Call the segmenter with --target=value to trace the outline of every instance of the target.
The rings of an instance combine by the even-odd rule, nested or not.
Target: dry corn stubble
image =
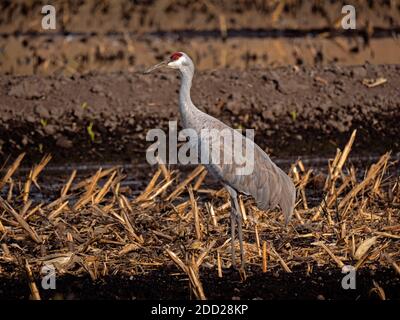
[[[30,172],[25,181],[12,178],[24,158],[22,153],[5,172],[1,181],[3,193],[12,188],[11,197],[0,198],[0,238],[2,242],[0,258],[0,265],[15,265],[22,261],[27,261],[23,267],[28,273],[38,274],[44,261],[57,254],[77,257],[62,267],[62,272],[74,275],[88,274],[94,279],[111,274],[122,274],[136,275],[175,264],[189,280],[190,286],[195,298],[204,300],[207,296],[201,282],[201,267],[213,268],[220,278],[224,276],[223,269],[230,266],[229,215],[230,205],[224,192],[201,186],[206,178],[204,166],[197,166],[187,177],[181,177],[179,171],[171,171],[166,167],[161,167],[157,170],[144,191],[136,198],[122,191],[119,184],[124,178],[119,168],[97,171],[91,178],[80,179],[77,172],[73,171],[63,188],[57,191],[60,196],[49,204],[45,201],[31,198],[32,189],[40,185],[39,173],[43,170],[50,159],[46,158]],[[400,246],[400,189],[398,185],[399,177],[389,175],[387,171],[391,164],[390,154],[385,154],[367,170],[362,179],[357,178],[353,168],[346,167],[346,161],[355,137],[354,133],[344,151],[338,150],[336,157],[330,162],[324,190],[320,190],[324,201],[314,205],[307,198],[309,185],[312,178],[310,169],[306,169],[300,160],[292,166],[291,173],[300,192],[294,219],[286,230],[279,209],[263,212],[257,209],[251,199],[241,198],[241,211],[247,221],[244,225],[244,234],[247,262],[248,266],[258,266],[258,271],[269,272],[276,270],[291,271],[304,267],[304,274],[313,265],[323,268],[340,268],[346,264],[354,265],[358,268],[392,268],[399,274]],[[32,277],[28,277],[33,298],[41,298]],[[376,286],[374,290],[383,298],[383,291]],[[33,182],[27,189],[27,181]]]

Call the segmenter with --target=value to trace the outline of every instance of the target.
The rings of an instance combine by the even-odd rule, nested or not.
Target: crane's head
[[[186,69],[190,69],[188,70],[194,71],[194,67],[192,61],[188,55],[182,52],[174,52],[169,58],[154,66],[150,68],[144,72],[146,74],[151,72],[156,69],[160,68],[165,67],[173,69],[180,69],[178,70],[183,71]]]

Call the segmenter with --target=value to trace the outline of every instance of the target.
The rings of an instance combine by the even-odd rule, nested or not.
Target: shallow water
[[[30,197],[33,201],[50,202],[58,198],[61,190],[69,178],[73,170],[78,170],[74,183],[78,182],[93,175],[100,167],[104,170],[116,167],[120,168],[125,177],[121,182],[120,186],[131,190],[133,196],[139,194],[146,186],[156,169],[156,166],[151,166],[146,162],[134,161],[136,162],[111,162],[71,163],[64,165],[49,165],[41,172],[38,180],[40,189],[33,185],[31,186]],[[323,157],[301,156],[295,157],[272,159],[277,165],[287,172],[294,163],[300,159],[303,163],[306,169],[312,169],[315,174],[327,174],[328,166],[328,162],[331,158]],[[375,155],[369,156],[353,156],[348,158],[346,162],[348,168],[351,163],[357,170],[358,178],[361,180],[367,168],[372,164],[378,161],[381,156]],[[400,175],[400,155],[396,154],[390,159],[396,163],[388,169],[387,175]],[[32,167],[20,167],[14,175],[14,181],[25,181]],[[179,169],[183,175],[187,174],[193,169],[194,165],[173,165],[170,169]],[[220,185],[212,176],[208,176],[204,183],[209,188],[219,189]],[[320,196],[315,190],[309,196],[309,201],[319,201]],[[0,194],[5,198],[9,190],[7,185]],[[13,193],[17,196],[20,192],[14,187]],[[98,183],[101,184],[105,183],[104,178]],[[1,174],[4,174],[5,169],[3,169]]]
[[[146,162],[139,161],[124,162],[93,162],[73,163],[62,165],[47,165],[43,171],[45,175],[59,176],[60,177],[69,175],[74,170],[76,170],[82,174],[92,173],[96,171],[100,168],[104,169],[109,169],[114,167],[118,167],[122,169],[126,172],[136,171],[144,171],[148,172],[154,171],[155,167],[150,165]],[[271,158],[273,162],[283,169],[286,170],[299,159],[307,167],[325,172],[327,168],[329,160],[332,160],[332,157],[306,156],[291,156],[293,157],[279,158]],[[351,164],[360,169],[366,168],[380,159],[381,155],[371,155],[369,156],[350,156],[346,161],[347,165]],[[18,173],[21,174],[29,173],[31,167],[23,167],[18,168]],[[391,155],[391,161],[400,162],[400,153]],[[194,165],[183,166],[185,165],[172,165],[184,171],[186,167],[191,169]],[[394,166],[395,172],[398,172],[399,166]],[[2,173],[6,170],[4,169],[0,171]]]

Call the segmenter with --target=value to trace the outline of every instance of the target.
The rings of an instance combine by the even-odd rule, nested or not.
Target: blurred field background
[[[159,60],[172,51],[180,50],[190,53],[200,70],[220,68],[245,69],[287,65],[325,65],[334,62],[345,65],[369,62],[373,64],[400,63],[400,0],[359,1],[245,0],[198,0],[112,1],[108,0],[52,1],[57,13],[57,29],[48,31],[41,28],[42,17],[41,8],[49,1],[16,1],[6,0],[0,2],[0,73],[18,75],[43,74],[69,74],[95,71],[102,72],[126,70],[137,71]],[[341,26],[342,6],[346,4],[354,5],[357,17],[357,30],[343,30]]]

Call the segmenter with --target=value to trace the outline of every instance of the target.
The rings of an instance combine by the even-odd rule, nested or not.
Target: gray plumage
[[[251,146],[254,153],[254,169],[249,175],[237,174],[238,165],[234,162],[226,164],[223,160],[226,155],[224,146],[220,145],[220,150],[215,150],[221,153],[220,161],[216,163],[205,164],[207,170],[223,183],[230,195],[232,208],[231,217],[232,255],[232,260],[234,265],[234,251],[235,227],[237,223],[241,254],[242,267],[244,267],[244,258],[242,234],[242,224],[240,210],[237,198],[237,192],[253,196],[259,208],[265,210],[275,208],[278,204],[284,213],[286,225],[289,221],[294,209],[296,194],[293,183],[286,173],[274,164],[266,153],[254,142],[228,126],[219,120],[199,110],[191,101],[190,92],[194,70],[193,61],[184,53],[180,52],[172,55],[170,60],[165,61],[148,70],[149,72],[162,66],[166,66],[175,69],[179,69],[181,76],[181,84],[179,94],[179,109],[184,128],[190,128],[195,130],[199,138],[198,143],[199,149],[205,146],[212,146],[210,140],[222,139],[215,132],[229,131],[235,139],[242,142],[242,147]],[[211,135],[201,135],[202,129],[215,129]]]

